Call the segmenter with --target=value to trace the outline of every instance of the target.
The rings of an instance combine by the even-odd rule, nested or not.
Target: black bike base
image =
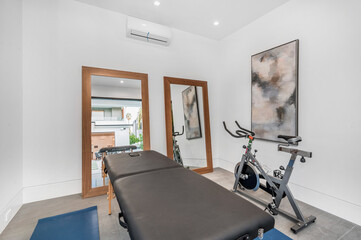
[[[279,208],[278,207],[278,212],[280,213],[291,220],[292,221],[296,222],[297,224],[292,227],[291,228],[292,232],[296,234],[303,229],[307,227],[311,224],[315,222],[316,218],[316,217],[311,215],[311,216],[305,218],[305,221],[302,221],[295,216]],[[243,190],[238,190],[238,188],[235,192],[232,188],[231,191],[232,191],[248,198],[262,205],[266,206],[270,203],[251,195]]]
[[[299,222],[295,225],[292,227],[291,228],[292,232],[296,234],[303,229],[307,227],[311,224],[315,222],[316,218],[317,217],[310,215],[312,216],[308,216],[310,217],[305,218],[306,222]]]

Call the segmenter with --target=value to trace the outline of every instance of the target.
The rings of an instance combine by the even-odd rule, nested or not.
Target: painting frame
[[[186,139],[189,140],[195,139],[202,138],[201,119],[200,121],[199,107],[198,100],[197,87],[195,86],[189,86],[189,87],[182,91],[182,96],[183,112],[185,124],[185,127]],[[194,136],[190,137],[189,136],[189,135],[191,131],[189,128],[189,126],[187,124],[187,118],[185,112],[186,111],[185,95],[188,93],[186,92],[190,92],[190,89],[194,89],[194,98],[195,98],[194,102],[197,113],[195,116],[197,119],[196,123],[197,121],[198,127],[197,125],[198,134]]]
[[[294,133],[291,135],[298,136],[299,132],[299,126],[298,128],[299,118],[299,39],[296,39],[280,45],[279,45],[261,52],[252,55],[251,58],[251,130],[253,131],[257,131],[254,127],[253,115],[254,111],[253,102],[253,72],[254,74],[253,58],[258,55],[266,53],[274,50],[278,48],[286,46],[286,45],[294,43],[295,45],[295,54],[294,58],[295,62],[295,70],[294,68],[295,76],[295,80],[294,78],[295,86],[295,105],[294,128]],[[257,137],[257,133],[256,138],[260,140],[278,143],[284,143],[284,141],[280,139],[278,140],[265,138],[263,137]]]

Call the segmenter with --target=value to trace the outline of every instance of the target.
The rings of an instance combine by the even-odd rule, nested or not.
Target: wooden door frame
[[[100,76],[124,78],[137,80],[141,80],[142,109],[143,131],[143,150],[150,150],[150,134],[149,111],[148,77],[148,74],[115,70],[91,67],[83,66],[82,69],[82,197],[85,198],[106,194],[108,187],[104,186],[95,188],[91,188],[91,115],[91,76],[94,75]]]
[[[201,174],[213,172],[212,149],[211,144],[211,140],[210,123],[209,114],[208,91],[207,82],[205,81],[185,79],[181,78],[168,77],[164,76],[164,88],[165,110],[166,131],[167,151],[167,156],[173,160],[173,151],[172,128],[172,124],[171,101],[171,95],[170,84],[175,84],[191,86],[202,87],[203,104],[204,118],[204,123],[206,150],[207,163],[207,167],[205,167],[192,170]]]

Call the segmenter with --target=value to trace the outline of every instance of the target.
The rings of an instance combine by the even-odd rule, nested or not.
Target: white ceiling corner
[[[127,15],[153,22],[184,31],[203,36],[212,39],[219,40],[232,33],[271,11],[290,0],[197,0],[159,0],[160,6],[154,6],[154,0],[77,0],[77,1],[102,8],[118,12]],[[220,25],[214,26],[213,21],[219,21]]]

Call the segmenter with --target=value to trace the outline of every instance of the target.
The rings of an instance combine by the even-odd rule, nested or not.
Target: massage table
[[[103,186],[107,185],[105,183],[105,181],[106,175],[104,171],[104,159],[108,154],[112,154],[121,152],[125,152],[129,151],[134,152],[132,151],[138,148],[134,145],[127,145],[125,146],[117,146],[101,148],[98,152],[98,154],[101,154],[102,158],[102,170]]]
[[[129,175],[138,174],[144,172],[170,168],[181,168],[182,166],[163,155],[154,151],[144,151],[142,152],[124,153],[118,154],[106,155],[104,159],[104,174],[108,174],[110,180],[108,186],[107,198],[108,200],[108,214],[111,215],[111,200],[115,198],[112,182],[113,181],[119,178],[125,177]]]
[[[165,156],[154,151],[142,151],[144,152],[124,153],[106,156],[104,160],[105,170],[109,175],[111,187],[115,194],[120,208],[119,219],[120,225],[128,229],[131,239],[142,240],[193,240],[236,240],[253,239],[258,236],[258,232],[266,232],[274,227],[274,218],[253,204],[231,192],[210,180],[190,170],[184,168]]]

